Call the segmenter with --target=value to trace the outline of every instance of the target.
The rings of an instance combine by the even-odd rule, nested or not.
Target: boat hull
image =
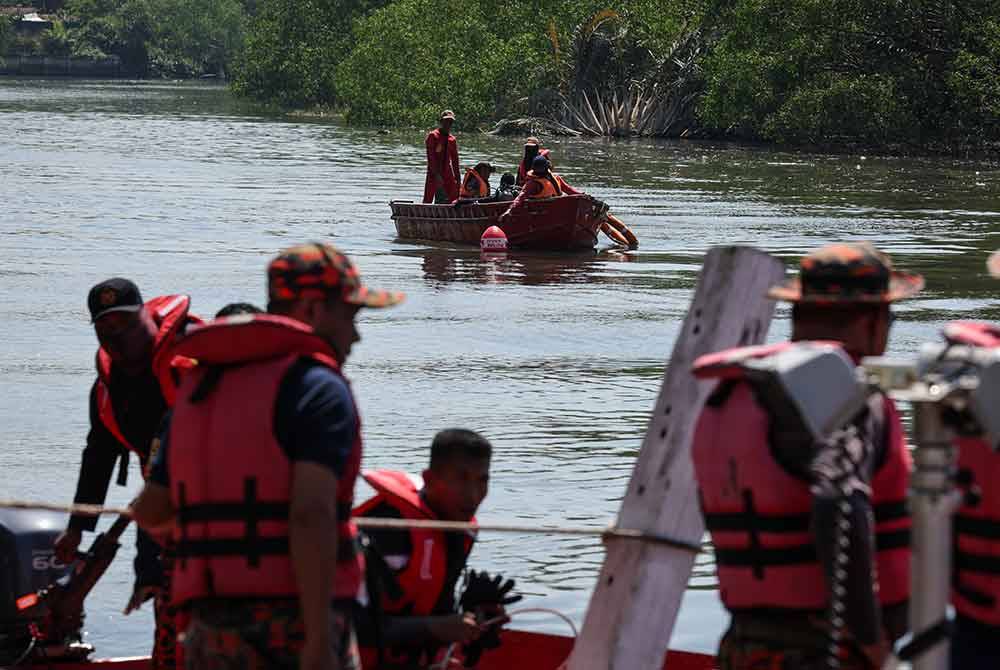
[[[573,645],[573,639],[563,636],[507,629],[502,633],[503,644],[497,649],[486,652],[477,666],[477,670],[509,670],[514,667],[520,670],[556,670],[568,657]],[[150,658],[129,658],[98,660],[82,663],[42,665],[60,670],[150,670]],[[662,666],[671,670],[713,670],[717,667],[711,655],[670,650]]]
[[[599,229],[607,211],[607,205],[585,194],[537,200],[528,200],[505,220],[501,227],[507,236],[510,246],[514,248],[559,251],[576,251],[595,248]],[[474,203],[460,205],[415,203],[406,201],[392,201],[390,205],[398,236],[403,239],[416,239],[451,242],[457,244],[478,245],[482,234],[490,226],[497,225],[500,217],[510,207],[510,202]]]

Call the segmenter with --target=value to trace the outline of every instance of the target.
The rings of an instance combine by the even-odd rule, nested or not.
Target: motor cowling
[[[0,509],[0,666],[14,663],[30,648],[32,641],[32,626],[42,623],[46,614],[44,604],[39,602],[37,593],[51,584],[68,576],[70,567],[57,560],[53,546],[55,539],[66,525],[66,515],[58,513],[38,510]]]

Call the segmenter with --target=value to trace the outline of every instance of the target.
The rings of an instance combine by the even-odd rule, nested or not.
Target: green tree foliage
[[[195,76],[205,73],[223,73],[242,47],[245,18],[243,4],[238,0],[69,0],[63,10],[67,26],[65,41],[73,55],[97,57],[116,54],[127,67],[142,75],[165,76]]]
[[[740,136],[782,141],[830,143],[845,140],[872,143],[952,144],[973,138],[998,139],[996,106],[1000,92],[1000,40],[996,39],[1000,5],[991,0],[911,0],[903,3],[880,0],[720,0],[710,10],[706,28],[719,37],[703,64],[707,89],[698,111],[704,124]]]
[[[500,4],[489,0],[399,0],[354,23],[354,46],[336,71],[340,102],[348,109],[350,119],[361,123],[423,125],[431,122],[442,107],[454,108],[460,114],[459,125],[477,123],[511,113],[539,110],[530,101],[544,91],[564,88],[569,80],[618,85],[639,76],[639,71],[655,67],[655,53],[660,53],[677,35],[683,20],[683,2],[669,7],[655,0],[509,0]],[[593,41],[587,54],[575,48],[574,30],[603,11],[615,19],[606,23],[615,27],[602,41]]]
[[[387,0],[254,0],[253,5],[255,12],[249,24],[244,51],[235,68],[233,88],[236,93],[286,106],[299,107],[315,104],[332,104],[336,98],[336,67],[353,44],[351,28],[353,20],[383,6]]]

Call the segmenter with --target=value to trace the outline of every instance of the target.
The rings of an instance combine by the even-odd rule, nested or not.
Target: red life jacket
[[[442,598],[446,583],[448,561],[445,534],[441,531],[422,529],[409,529],[411,553],[405,567],[394,575],[403,595],[395,600],[383,596],[382,610],[385,614],[421,616],[448,613],[435,611],[435,606]],[[413,480],[404,472],[385,470],[376,470],[363,473],[364,478],[378,493],[354,509],[353,516],[366,516],[371,511],[386,504],[397,510],[403,519],[438,519],[437,515],[423,500]],[[378,649],[361,647],[362,666],[366,670],[373,670],[378,667]],[[408,662],[405,651],[396,652],[385,650],[384,665],[391,667],[395,664]],[[474,536],[468,534],[464,539],[464,553],[467,558],[474,542]]]
[[[954,561],[952,603],[959,614],[990,626],[1000,626],[1000,489],[994,484],[1000,472],[1000,454],[994,452],[984,440],[977,438],[960,438],[957,442],[959,472],[977,488],[981,496],[977,505],[963,504],[955,516]],[[992,324],[967,321],[959,321],[946,324],[943,335],[949,342],[989,348],[1000,347],[1000,328]]]
[[[697,370],[697,376],[725,378],[725,394],[717,390],[698,418],[692,448],[692,457],[707,526],[715,548],[720,595],[729,610],[764,609],[824,610],[828,603],[828,585],[815,549],[811,521],[812,500],[808,481],[787,471],[774,457],[769,440],[771,417],[755,400],[753,388],[739,372],[738,359],[766,357],[794,344],[788,343],[721,352],[708,357],[708,367]],[[909,515],[905,504],[910,464],[899,415],[891,399],[883,397],[888,451],[872,482],[877,554],[878,597],[883,606],[893,605],[909,599]]]
[[[540,199],[557,197],[563,194],[561,187],[562,182],[560,177],[551,172],[545,177],[536,176],[533,171],[529,171],[526,176],[526,180],[523,188],[526,188],[530,183],[535,182],[540,185],[540,191],[527,197],[533,199]]]
[[[441,531],[421,529],[410,529],[410,536],[412,552],[404,569],[395,575],[404,595],[400,600],[385,603],[384,609],[388,614],[404,611],[416,616],[431,615],[441,596],[445,582],[447,563],[445,534]],[[437,515],[427,506],[410,476],[404,472],[385,470],[376,470],[363,473],[364,479],[377,491],[377,495],[355,508],[352,516],[365,516],[367,512],[383,504],[387,504],[398,510],[403,519],[437,519]],[[470,535],[465,537],[464,548],[466,557],[472,548],[475,538]]]
[[[194,330],[174,347],[177,354],[196,358],[200,365],[182,381],[172,417],[168,465],[171,501],[178,517],[173,534],[177,558],[171,586],[174,603],[213,597],[297,597],[299,592],[290,556],[288,523],[292,465],[274,434],[274,410],[279,387],[288,369],[302,357],[310,358],[340,374],[333,350],[307,326],[297,321],[272,315],[240,316],[217,320]],[[337,529],[338,563],[330,593],[333,598],[354,598],[359,591],[364,562],[356,546],[356,528],[349,517],[362,451],[359,422],[353,447],[337,485],[338,525]],[[206,394],[203,383],[216,385]]]
[[[179,371],[193,366],[194,362],[187,358],[176,357],[169,351],[181,328],[189,323],[201,323],[200,319],[189,314],[190,297],[182,295],[167,295],[154,298],[144,304],[158,328],[153,346],[152,369],[158,381],[167,406],[171,407],[174,403],[178,381]],[[110,382],[112,371],[112,358],[102,346],[96,353],[96,363],[98,378],[96,387],[98,414],[101,422],[122,445],[144,458],[149,445],[132,445],[124,436],[115,417],[110,392]]]
[[[480,174],[470,167],[464,176],[460,191],[460,198],[484,198],[489,196],[489,184]]]

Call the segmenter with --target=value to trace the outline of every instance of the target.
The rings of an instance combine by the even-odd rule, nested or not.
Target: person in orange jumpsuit
[[[446,110],[440,115],[438,127],[427,134],[425,143],[428,163],[423,202],[451,203],[459,197],[459,184],[460,178],[457,142],[454,136],[449,133],[455,119],[455,114],[450,110]]]

